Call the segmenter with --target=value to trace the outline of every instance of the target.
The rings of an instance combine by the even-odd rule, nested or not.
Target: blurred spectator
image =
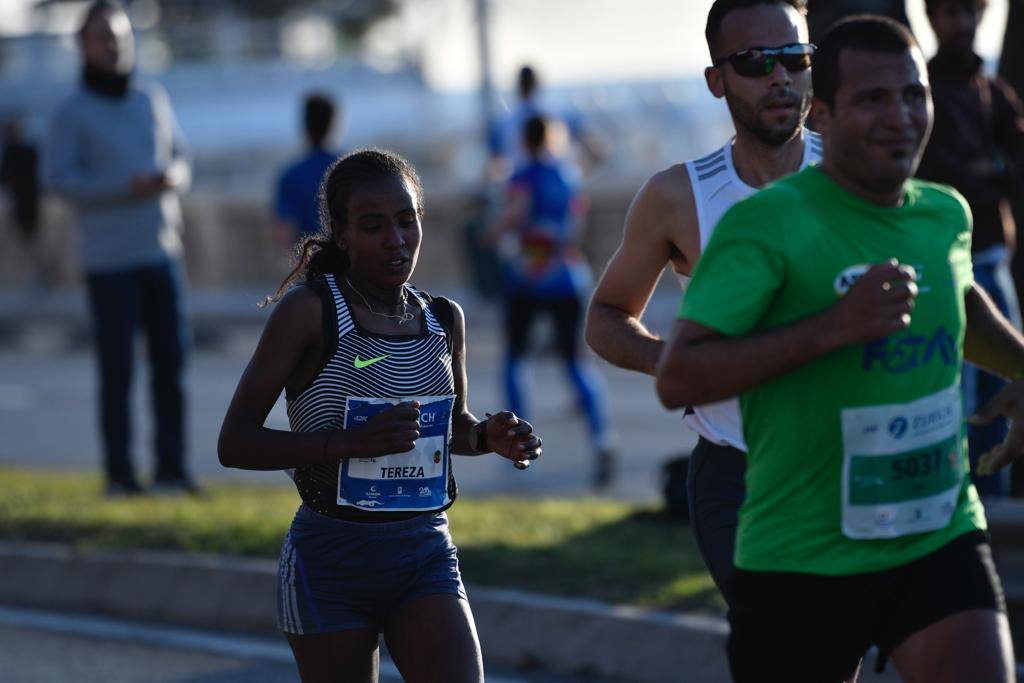
[[[604,160],[604,144],[594,134],[584,129],[580,117],[564,112],[556,112],[542,102],[538,74],[531,65],[522,65],[517,76],[517,101],[506,115],[495,120],[488,134],[490,156],[487,169],[488,181],[480,209],[463,228],[466,267],[478,293],[485,298],[490,298],[501,291],[499,255],[495,253],[491,241],[485,238],[486,226],[494,223],[502,209],[504,189],[512,173],[530,162],[530,156],[523,142],[523,131],[530,118],[543,117],[549,121],[549,135],[559,135],[565,139],[549,146],[549,154],[557,146],[560,162],[565,169],[571,167],[574,174],[580,167],[588,169]]]
[[[305,98],[303,113],[305,137],[308,148],[306,154],[283,170],[278,180],[275,197],[275,239],[284,248],[290,250],[297,240],[320,231],[319,191],[322,178],[329,167],[339,155],[338,151],[328,151],[327,146],[334,125],[336,110],[335,102],[326,94],[312,93]]]
[[[187,344],[179,194],[189,187],[191,172],[184,154],[183,140],[165,91],[154,84],[137,84],[134,70],[134,44],[130,19],[119,3],[101,0],[89,6],[78,37],[84,64],[82,84],[57,110],[45,156],[45,175],[53,189],[73,204],[81,233],[81,261],[86,275],[100,374],[100,408],[108,495],[136,494],[141,491],[129,451],[131,440],[129,406],[136,329],[141,326],[147,336],[147,350],[152,369],[152,403],[156,421],[154,492],[196,492],[185,466],[183,371]]]
[[[602,145],[583,125],[580,117],[564,112],[554,112],[542,104],[539,92],[539,78],[533,67],[524,64],[520,70],[517,79],[517,102],[505,118],[497,122],[490,135],[491,157],[491,177],[502,181],[508,178],[511,172],[528,162],[528,154],[523,144],[522,132],[527,121],[533,117],[542,116],[551,120],[559,120],[568,131],[573,147],[566,151],[569,158],[585,167],[593,166],[603,158]]]
[[[885,16],[900,22],[909,29],[909,23],[905,8],[906,0],[808,0],[808,21],[811,43],[819,43],[829,28],[837,21],[850,15],[867,13]]]
[[[557,348],[587,419],[594,457],[593,484],[600,489],[612,483],[614,464],[605,393],[601,379],[588,360],[581,343],[583,314],[591,282],[590,271],[580,252],[578,241],[579,218],[586,208],[574,172],[558,160],[559,124],[535,115],[526,121],[522,135],[527,157],[510,178],[504,211],[489,238],[492,243],[507,237],[508,247],[505,251],[504,278],[506,352],[505,377],[509,406],[516,415],[528,416],[523,369],[532,325],[538,314],[548,316],[553,324]]]
[[[0,183],[6,187],[13,213],[14,223],[17,227],[23,246],[29,253],[37,269],[36,280],[43,284],[43,274],[39,269],[39,256],[37,247],[40,205],[40,196],[38,174],[38,153],[36,147],[24,138],[21,121],[13,118],[5,124],[2,154],[0,158]]]
[[[1002,312],[1012,318],[1017,317],[1015,293],[1002,285],[1010,280],[1006,265],[1017,239],[1009,200],[1024,191],[1020,173],[1024,168],[1024,121],[1020,102],[1008,83],[983,73],[983,60],[973,52],[975,33],[987,4],[986,0],[926,0],[927,13],[940,47],[928,65],[935,110],[934,128],[917,174],[921,178],[952,185],[968,200],[974,219],[972,254],[975,281],[988,291]],[[965,365],[963,383],[968,413],[989,400],[1005,383],[997,377]],[[971,463],[1004,439],[1008,424],[1002,418],[989,426],[968,428]],[[972,474],[980,494],[994,496],[1006,494],[1005,476],[976,477]]]

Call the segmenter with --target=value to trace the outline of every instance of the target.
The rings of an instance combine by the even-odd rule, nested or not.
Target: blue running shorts
[[[322,515],[303,505],[298,509],[282,548],[278,572],[278,627],[287,634],[311,634],[365,628],[383,630],[390,615],[405,603],[431,594],[450,594],[467,599],[460,574],[456,551],[449,532],[447,516],[443,513],[428,513],[397,522],[373,523],[345,521]]]

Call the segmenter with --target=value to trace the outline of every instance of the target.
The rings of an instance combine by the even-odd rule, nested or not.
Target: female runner
[[[483,680],[481,651],[445,515],[458,493],[449,456],[496,452],[522,469],[541,454],[541,442],[530,425],[506,410],[479,422],[468,410],[463,310],[456,304],[409,286],[422,239],[422,191],[416,171],[405,159],[387,151],[363,150],[341,158],[329,169],[321,190],[322,230],[302,243],[299,263],[274,296],[280,298],[234,395],[223,424],[217,449],[222,465],[255,470],[289,470],[302,501],[283,545],[279,566],[278,615],[304,681],[377,681],[378,635],[382,632],[395,663],[407,682],[475,682]],[[263,423],[283,389],[291,431],[270,430]]]

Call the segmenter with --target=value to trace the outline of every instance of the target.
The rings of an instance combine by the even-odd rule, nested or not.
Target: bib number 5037
[[[956,385],[909,403],[848,408],[842,411],[843,442],[842,521],[844,535],[857,539],[892,538],[939,529],[948,524],[955,509],[965,471],[963,460],[963,427],[959,392]]]
[[[934,448],[924,452],[903,458],[894,459],[891,464],[891,480],[895,482],[905,479],[913,479],[919,477],[926,477],[941,469],[943,462],[943,450]]]

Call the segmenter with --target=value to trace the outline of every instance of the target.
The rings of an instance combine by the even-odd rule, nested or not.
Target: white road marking
[[[255,659],[281,663],[293,663],[292,652],[286,643],[250,636],[236,635],[107,617],[55,612],[0,606],[0,624],[74,635],[137,643],[161,647],[177,648],[236,658]],[[392,661],[382,658],[379,669],[381,682],[401,682],[402,678]],[[513,679],[487,674],[488,683],[518,683]]]

